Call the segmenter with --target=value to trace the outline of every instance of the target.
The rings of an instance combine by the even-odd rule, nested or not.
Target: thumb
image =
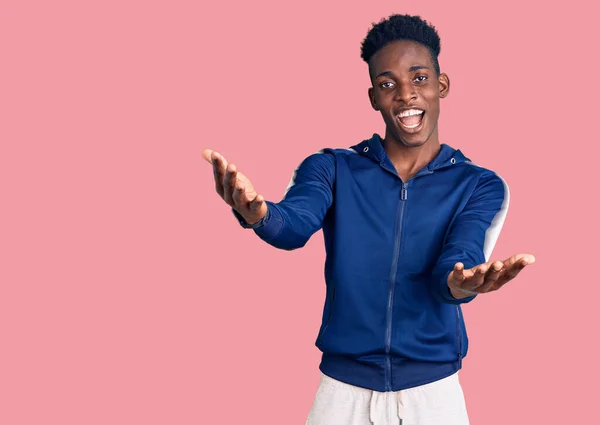
[[[459,282],[461,282],[465,279],[464,270],[464,264],[461,262],[457,262],[454,267],[452,272],[450,273],[449,278]]]
[[[250,203],[249,207],[251,211],[255,212],[259,211],[262,206],[264,202],[264,197],[263,199],[262,195],[258,194]]]
[[[211,164],[212,164],[211,155],[213,151],[214,150],[209,149],[205,149],[202,151],[202,155],[205,160]]]

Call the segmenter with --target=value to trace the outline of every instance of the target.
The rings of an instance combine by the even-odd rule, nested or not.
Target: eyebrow
[[[411,72],[413,72],[420,69],[429,69],[428,67],[421,65],[413,65],[415,66],[411,66],[408,71]],[[389,76],[393,74],[391,71],[386,71],[377,75],[375,78],[378,78],[382,76]]]

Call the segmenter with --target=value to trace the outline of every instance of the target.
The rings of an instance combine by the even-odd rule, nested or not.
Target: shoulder
[[[465,156],[461,150],[452,148],[451,146],[443,145],[443,149],[446,149],[445,157],[451,157],[451,160],[456,162],[456,166],[449,168],[458,171],[462,179],[468,179],[477,183],[474,187],[478,188],[482,186],[493,185],[498,187],[502,186],[508,188],[507,183],[503,177],[495,171],[479,163],[475,162],[471,159]]]
[[[502,204],[502,208],[507,208],[510,198],[510,192],[509,185],[503,177],[495,171],[489,168],[476,164],[470,160],[466,160],[461,164],[464,172],[470,174],[473,179],[473,184],[471,187],[470,201],[480,203]]]
[[[477,164],[469,160],[464,162],[465,169],[477,176],[478,179],[477,188],[488,187],[495,187],[497,190],[508,191],[508,184],[504,178],[500,174],[493,170]]]
[[[509,189],[508,184],[504,178],[496,171],[477,162],[465,156],[461,150],[455,149],[449,146],[444,147],[450,152],[446,155],[456,159],[456,166],[449,168],[456,170],[459,174],[458,178],[464,181],[470,181],[471,195],[477,197],[483,196],[484,197],[490,196],[504,198],[509,198]]]
[[[315,166],[320,167],[334,167],[337,160],[347,156],[357,155],[357,151],[351,148],[338,148],[326,147],[328,148],[323,148],[304,157],[301,161],[299,167]]]

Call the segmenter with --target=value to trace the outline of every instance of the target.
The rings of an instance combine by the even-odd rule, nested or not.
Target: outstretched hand
[[[504,285],[516,277],[526,266],[535,262],[535,257],[530,254],[517,254],[503,261],[492,261],[478,265],[470,269],[465,270],[463,263],[456,263],[453,270],[448,277],[448,285],[453,296],[458,299],[469,297],[474,295],[498,290]]]
[[[267,205],[263,196],[257,193],[249,179],[241,173],[233,163],[228,163],[226,159],[220,154],[215,151],[206,148],[202,153],[204,159],[208,162],[212,164],[216,190],[226,203],[238,212],[248,224],[253,224],[259,221],[267,214]]]

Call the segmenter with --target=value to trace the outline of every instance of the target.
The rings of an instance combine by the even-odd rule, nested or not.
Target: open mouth
[[[419,109],[408,109],[402,111],[396,116],[401,127],[406,130],[415,130],[421,126],[425,112]]]

